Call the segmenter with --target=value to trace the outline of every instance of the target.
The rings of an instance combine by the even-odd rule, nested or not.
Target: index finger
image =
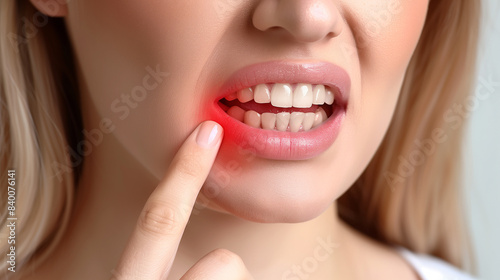
[[[148,199],[141,213],[134,231],[127,246],[124,251],[117,267],[113,272],[113,279],[163,279],[169,271],[172,264],[181,238],[198,194],[212,166],[222,139],[222,127],[213,121],[207,121],[198,126],[195,130],[185,141],[173,159],[164,177]]]

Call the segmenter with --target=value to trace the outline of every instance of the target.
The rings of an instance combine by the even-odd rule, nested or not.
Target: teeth
[[[292,107],[293,103],[292,89],[290,85],[288,84],[275,84],[271,92],[271,104],[276,107],[287,108],[288,108]]]
[[[310,113],[305,113],[305,116],[302,125],[304,131],[306,131],[310,130],[313,126],[315,118],[315,113],[309,112]]]
[[[244,121],[245,111],[241,108],[237,106],[232,106],[226,113],[232,117],[242,122]]]
[[[286,112],[282,112],[277,114],[276,123],[276,129],[279,131],[285,131],[287,130],[290,119],[290,113]]]
[[[270,103],[271,101],[271,94],[267,85],[266,85],[260,84],[262,85],[258,85],[255,87],[254,100],[257,103]]]
[[[272,130],[275,128],[277,116],[273,113],[263,113],[261,116],[261,125],[263,129],[267,129]]]
[[[258,113],[252,110],[245,112],[244,117],[244,123],[248,125],[256,128],[260,128],[261,122],[261,115]]]
[[[313,97],[312,86],[309,84],[298,84],[295,89],[293,96],[293,107],[300,108],[310,108],[312,105],[313,101]]]
[[[271,103],[272,106],[282,108],[289,108],[293,107],[298,108],[309,108],[313,105],[321,105],[326,104],[331,105],[335,102],[334,93],[323,85],[314,85],[303,83],[299,83],[295,85],[277,83],[273,85],[269,86],[266,84],[260,84],[252,88],[251,87],[240,90],[225,97],[226,100],[231,101],[237,99],[242,103],[246,103],[254,99],[255,103],[262,104]]]
[[[272,130],[296,132],[303,131],[308,131],[321,124],[327,119],[327,115],[323,108],[319,108],[314,112],[302,113],[304,112],[281,112],[276,114],[268,112],[261,114],[253,110],[246,111],[237,106],[233,106],[228,109],[227,114],[240,121],[252,127]]]
[[[323,105],[325,101],[325,87],[322,85],[316,85],[313,90],[313,94],[312,92],[313,98],[313,104],[316,105]]]
[[[317,126],[327,119],[327,115],[323,108],[318,108],[315,113],[315,117],[313,125],[313,127],[315,127]]]
[[[254,95],[252,89],[250,88],[245,88],[247,89],[243,89],[237,92],[237,97],[238,99],[241,103],[245,103],[254,99]]]
[[[304,113],[300,112],[292,112],[291,115],[289,123],[291,133],[292,132],[298,132],[300,129],[304,119],[305,115]]]
[[[318,107],[325,104],[332,105],[335,101],[334,92],[323,85],[314,85],[303,83],[299,83],[294,85],[279,83],[270,86],[267,84],[261,84],[251,88],[246,88],[233,93],[224,98],[228,101],[232,101],[238,99],[239,102],[246,103],[253,100],[258,104],[267,104],[271,103],[272,106],[282,108],[310,108],[309,112],[297,112],[300,110],[288,110],[289,112],[271,113],[269,107],[263,106],[265,112],[261,114],[256,111],[252,110],[247,111],[238,106],[232,106],[226,111],[231,117],[252,127],[272,130],[293,132],[308,131],[322,124],[328,118],[324,108]],[[252,108],[255,104],[250,104],[246,107]],[[313,108],[318,108],[313,112]]]
[[[329,105],[332,105],[334,101],[334,97],[333,93],[329,90],[326,90],[325,97],[325,103]]]

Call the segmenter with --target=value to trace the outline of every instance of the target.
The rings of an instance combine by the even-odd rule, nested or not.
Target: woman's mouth
[[[277,61],[248,66],[236,72],[224,85],[214,103],[213,120],[219,122],[224,128],[223,148],[225,143],[231,143],[251,151],[257,156],[270,159],[281,160],[305,160],[319,155],[327,150],[334,142],[340,130],[341,124],[347,110],[347,105],[350,89],[350,78],[346,71],[336,65],[324,62],[316,63],[295,63],[283,61]]]
[[[309,131],[326,121],[328,117],[332,115],[335,98],[332,89],[323,85],[315,85],[303,83],[297,84],[286,84],[277,83],[273,84],[261,84],[234,92],[219,101],[219,106],[231,117],[252,127],[270,130],[293,132]]]

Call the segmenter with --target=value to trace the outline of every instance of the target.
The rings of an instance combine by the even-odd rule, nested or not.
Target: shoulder
[[[396,249],[401,255],[415,270],[422,280],[475,280],[477,279],[465,273],[457,268],[442,260],[431,256],[418,254],[412,252],[406,249],[400,247]]]

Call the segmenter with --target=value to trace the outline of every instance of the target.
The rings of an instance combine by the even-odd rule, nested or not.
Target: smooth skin
[[[186,140],[174,158],[163,179],[148,199],[141,214],[136,227],[116,269],[114,270],[112,279],[165,279],[170,271],[180,241],[198,194],[208,174],[213,163],[222,139],[222,127],[210,120],[201,124]],[[200,259],[181,279],[253,279],[240,258],[226,250],[215,250]],[[209,143],[199,143],[199,139],[204,135],[212,136]],[[205,138],[203,141],[208,142]]]
[[[30,0],[38,9],[47,15],[65,18],[78,64],[84,127],[89,131],[98,127],[103,118],[114,117],[115,131],[104,138],[85,159],[74,210],[65,236],[47,261],[33,275],[32,279],[167,279],[197,279],[329,279],[418,279],[416,274],[397,252],[355,231],[338,218],[335,200],[350,187],[372,158],[389,126],[404,76],[424,23],[428,1],[378,0],[240,0],[157,1],[81,0]],[[352,80],[351,97],[342,129],[335,143],[322,155],[307,161],[275,161],[254,157],[249,153],[238,153],[235,147],[219,140],[212,148],[200,148],[197,143],[197,127],[209,118],[206,109],[216,94],[210,90],[218,87],[235,71],[247,65],[278,59],[301,62],[328,61],[345,68]],[[170,74],[138,104],[122,98],[143,81],[146,65]],[[116,114],[116,101],[130,110],[130,114]],[[211,190],[217,192],[218,196],[209,196]]]

